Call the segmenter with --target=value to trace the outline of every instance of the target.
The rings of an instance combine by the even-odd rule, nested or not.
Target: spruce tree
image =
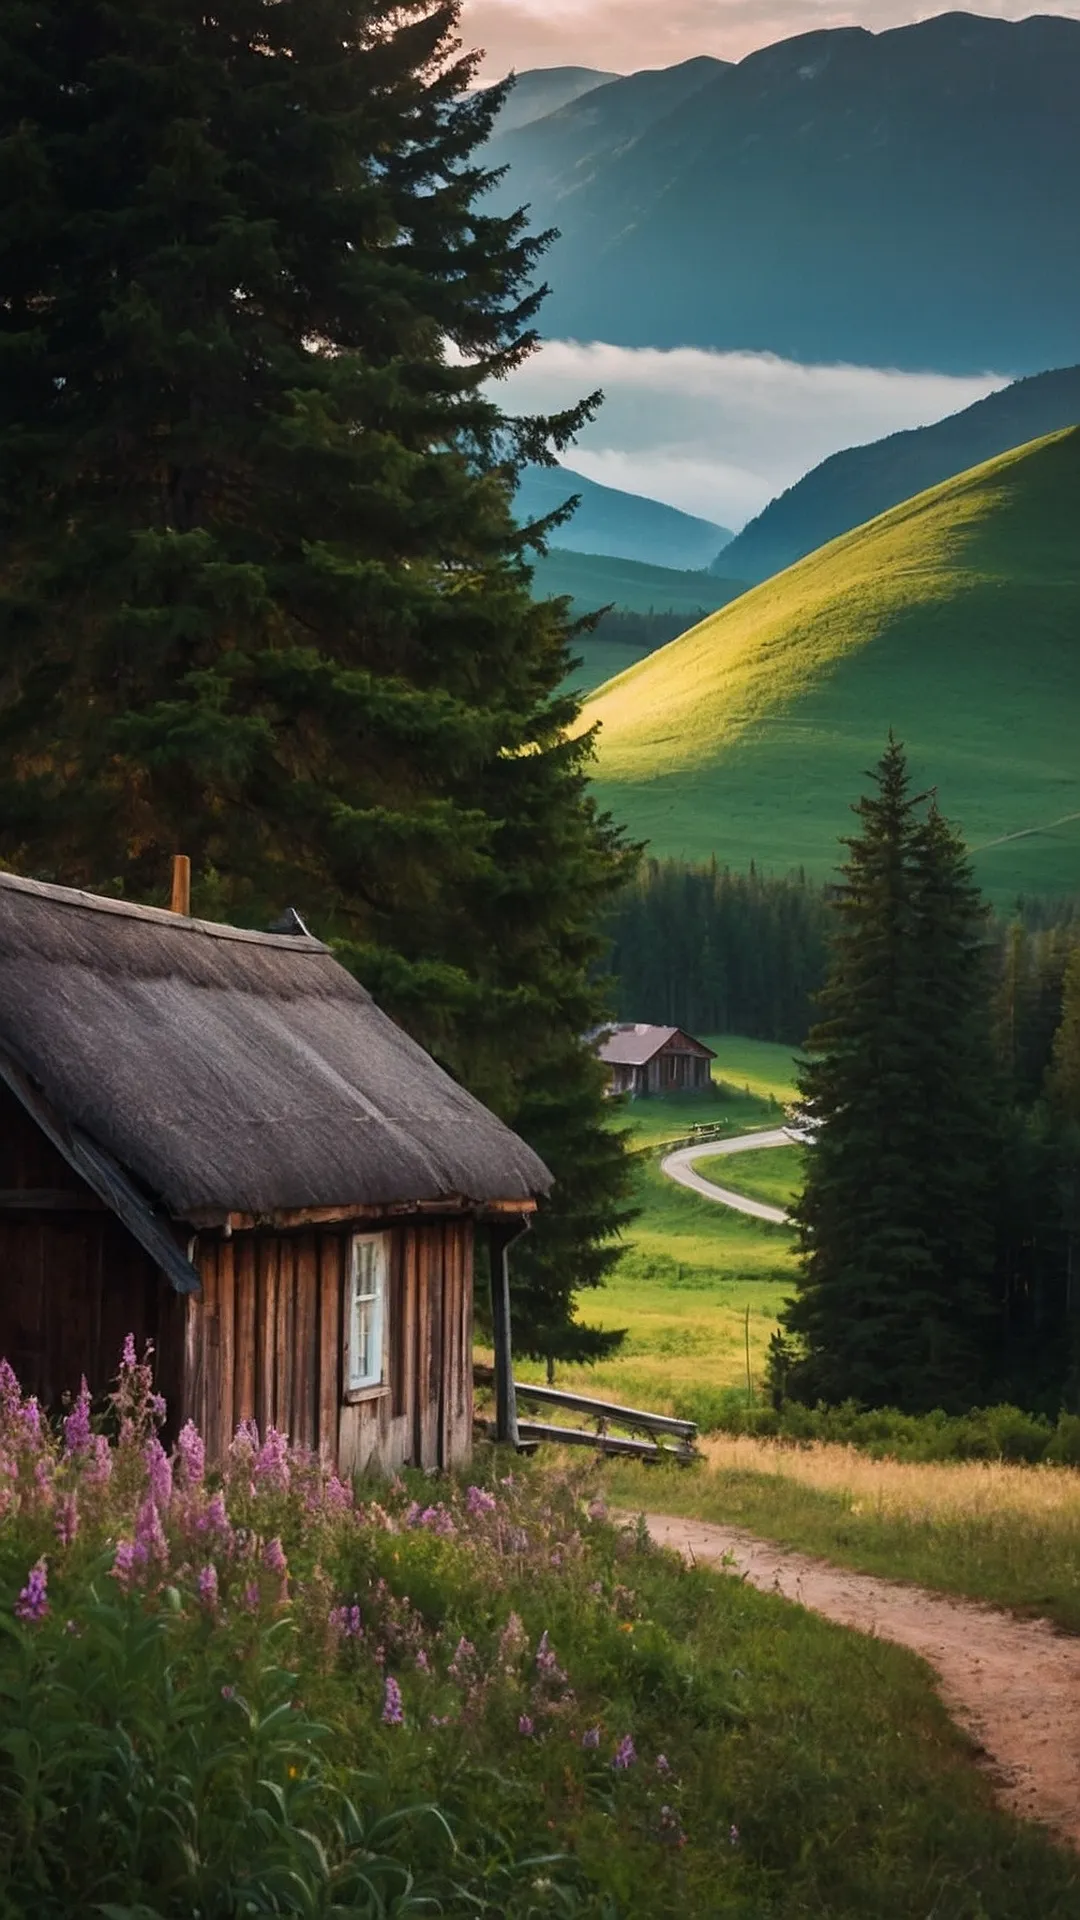
[[[983,913],[960,842],[924,797],[912,795],[903,748],[892,739],[873,777],[876,789],[856,804],[860,830],[847,841],[848,855],[837,897],[829,973],[799,1087],[813,1127],[805,1188],[795,1213],[801,1236],[801,1268],[796,1297],[784,1314],[784,1329],[801,1350],[786,1383],[798,1398],[922,1409],[960,1406],[978,1399],[992,1337],[990,1198],[998,1149],[988,984],[984,961]]]
[[[544,237],[483,209],[488,177],[477,159],[501,95],[469,93],[476,58],[459,54],[456,0],[224,0],[210,11],[191,0],[49,0],[0,11],[0,858],[27,873],[147,899],[160,898],[174,850],[192,855],[195,910],[258,925],[296,904],[403,1023],[543,1151],[560,1184],[530,1254],[533,1340],[548,1320],[564,1341],[573,1290],[601,1279],[627,1180],[620,1144],[603,1126],[599,1072],[580,1036],[604,1014],[596,917],[622,881],[630,855],[586,794],[589,742],[569,740],[567,607],[530,600],[529,552],[546,527],[518,532],[509,509],[517,470],[566,446],[589,406],[550,419],[507,419],[491,388],[533,350],[540,292],[530,291]]]

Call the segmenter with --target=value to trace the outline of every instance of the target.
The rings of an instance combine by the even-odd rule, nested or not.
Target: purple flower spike
[[[171,1464],[159,1439],[155,1436],[148,1441],[144,1451],[144,1457],[147,1470],[151,1497],[159,1508],[167,1508],[171,1502],[173,1487],[173,1473]]]
[[[263,1553],[263,1563],[268,1571],[279,1574],[287,1573],[287,1559],[280,1538],[276,1536],[267,1543]]]
[[[77,1536],[79,1528],[79,1515],[77,1494],[68,1491],[61,1499],[57,1507],[54,1528],[59,1544],[64,1547],[70,1546]]]
[[[176,1451],[183,1484],[188,1487],[193,1487],[203,1481],[205,1469],[205,1445],[194,1423],[189,1420],[182,1429],[178,1437]]]
[[[129,1332],[126,1336],[123,1343],[121,1364],[123,1370],[133,1370],[137,1365],[137,1358],[133,1332]]]
[[[620,1771],[627,1770],[635,1764],[637,1757],[633,1741],[631,1735],[625,1735],[617,1746],[612,1762],[613,1768]]]
[[[90,1416],[90,1395],[85,1374],[81,1379],[79,1394],[70,1412],[63,1421],[64,1444],[66,1452],[74,1457],[90,1452],[92,1438]]]
[[[197,1582],[199,1597],[205,1606],[211,1611],[215,1610],[218,1599],[218,1578],[216,1568],[210,1562],[199,1571]]]
[[[38,1623],[48,1615],[50,1609],[47,1594],[47,1562],[42,1556],[31,1569],[25,1586],[20,1592],[14,1610],[18,1618],[29,1623]]]
[[[531,1737],[535,1731],[534,1722],[530,1716],[526,1714],[520,1714],[518,1722],[518,1733],[524,1737]]]
[[[466,1504],[468,1513],[475,1517],[481,1516],[493,1512],[496,1507],[496,1499],[491,1493],[475,1485],[471,1485],[467,1490]]]
[[[134,1542],[130,1540],[120,1540],[116,1546],[111,1576],[115,1578],[122,1589],[127,1590],[134,1584],[137,1569],[136,1550]]]
[[[381,1718],[384,1725],[401,1725],[404,1720],[404,1710],[401,1690],[394,1677],[387,1674],[384,1687],[384,1701]]]

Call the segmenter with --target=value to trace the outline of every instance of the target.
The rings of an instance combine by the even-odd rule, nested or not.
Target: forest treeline
[[[797,873],[779,878],[707,864],[647,858],[612,910],[607,923],[618,1018],[677,1025],[702,1034],[730,1032],[796,1046],[804,1040],[814,1020],[814,998],[825,979],[830,890]],[[992,916],[985,925],[993,975],[1000,983],[1001,1005],[1011,1004],[1012,1049],[1021,1083],[1028,1090],[1044,1068],[1046,1051],[1061,1012],[1061,984],[1070,947],[1080,941],[1080,897],[1018,899],[1010,913]]]

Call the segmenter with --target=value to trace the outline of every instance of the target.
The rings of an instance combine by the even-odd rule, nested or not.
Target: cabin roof
[[[678,1038],[686,1042],[686,1050],[710,1059],[715,1058],[714,1052],[678,1027],[641,1024],[622,1024],[607,1030],[597,1049],[600,1060],[611,1065],[644,1066],[663,1048],[674,1039]]]
[[[218,1211],[257,1214],[352,1206],[531,1201],[550,1190],[551,1178],[540,1158],[388,1018],[322,942],[308,936],[258,934],[0,873],[0,1070],[26,1106],[34,1097],[86,1151],[103,1153],[179,1221]]]

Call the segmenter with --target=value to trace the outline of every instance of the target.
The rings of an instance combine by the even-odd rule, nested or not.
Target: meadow
[[[765,582],[605,686],[587,704],[581,725],[601,724],[596,775],[600,799],[657,853],[758,865],[782,874],[801,866],[815,878],[831,874],[851,803],[880,752],[888,723],[908,747],[914,779],[936,785],[944,812],[959,824],[975,854],[979,883],[993,899],[1072,890],[1080,844],[1080,781],[1075,750],[1078,692],[1074,638],[1080,605],[1080,552],[1074,535],[1080,488],[1080,428],[1014,450],[893,509]]]
[[[166,1453],[149,1368],[128,1343],[111,1403],[93,1410],[83,1395],[54,1431],[8,1369],[0,1376],[0,1698],[0,1915],[65,1920],[76,1910],[122,1920],[222,1920],[267,1913],[313,1920],[400,1920],[423,1913],[511,1920],[800,1920],[811,1913],[833,1920],[1069,1920],[1080,1898],[1080,1864],[1038,1830],[999,1811],[916,1658],[654,1549],[640,1531],[609,1524],[592,1462],[566,1472],[484,1452],[463,1481],[412,1476],[349,1488],[279,1435],[242,1428],[216,1471],[189,1424]]]
[[[664,1144],[683,1138],[694,1124],[712,1124],[728,1136],[778,1125],[793,1091],[791,1049],[727,1035],[705,1037],[717,1054],[712,1091],[639,1100],[616,1108],[612,1123],[629,1131],[636,1151],[638,1215],[626,1231],[624,1252],[606,1286],[581,1300],[581,1314],[591,1324],[627,1330],[624,1345],[613,1358],[588,1367],[558,1366],[557,1386],[655,1410],[680,1412],[696,1405],[695,1395],[747,1388],[747,1340],[749,1336],[751,1381],[760,1389],[770,1336],[793,1273],[794,1236],[789,1229],[752,1220],[678,1186],[659,1171]],[[728,1184],[738,1187],[753,1155],[720,1163],[733,1174]],[[520,1379],[541,1380],[544,1369],[523,1359],[515,1368]]]

